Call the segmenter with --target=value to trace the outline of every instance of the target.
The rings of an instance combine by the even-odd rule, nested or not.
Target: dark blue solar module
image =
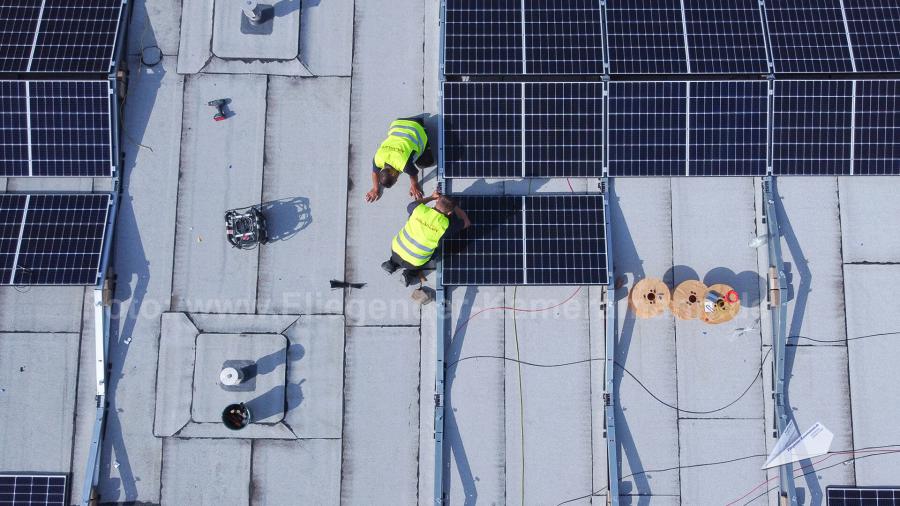
[[[690,66],[691,73],[712,74],[742,73],[751,74],[763,74],[768,72],[764,33],[760,10],[757,0],[684,0],[684,4]]]
[[[855,113],[855,126],[853,175],[900,175],[900,109],[900,81],[856,81]]]
[[[766,0],[767,21],[775,68],[776,72],[800,73],[809,72],[849,72],[853,71],[845,24],[841,6],[841,0]]]
[[[11,224],[2,228],[3,236],[0,241],[4,246],[4,255],[12,254],[12,269],[0,283],[19,285],[77,285],[94,284],[97,278],[103,246],[110,200],[110,196],[106,194],[30,194],[2,202],[9,207],[3,211],[6,217],[18,216],[20,220],[18,227]]]
[[[607,20],[607,39],[609,54],[610,74],[656,74],[687,73],[685,45],[684,24],[680,0],[659,0],[649,3],[645,0],[608,0],[606,8]]]
[[[851,164],[852,114],[853,81],[848,81],[775,81],[774,107],[773,154],[773,171],[775,175],[849,175]]]
[[[21,72],[27,70],[38,22],[42,0],[0,0],[0,72]]]
[[[523,176],[522,150],[522,90],[524,85],[520,83],[445,83],[443,96],[444,152],[445,177],[477,178],[500,178],[519,177]]]
[[[0,194],[0,284],[8,284],[13,271],[19,237],[25,207],[26,195]]]
[[[857,72],[900,72],[900,4],[895,0],[843,0],[854,58]]]
[[[66,496],[66,475],[10,475],[0,474],[0,506],[63,506],[67,503]]]
[[[603,197],[598,195],[529,196],[525,198],[525,285],[574,285],[603,284],[607,283],[605,224],[603,210]]]
[[[111,133],[111,91],[108,81],[0,81],[0,113],[5,119],[0,129],[0,176],[55,176],[110,177],[113,172]]]
[[[874,487],[830,486],[826,488],[827,506],[900,506],[900,488],[896,487]]]
[[[608,141],[608,163],[610,176],[665,176],[682,175],[686,174],[687,88],[686,82],[610,82],[609,86]]]
[[[44,0],[39,29],[28,70],[32,72],[108,72],[112,69],[118,28],[123,7],[123,0],[95,0],[76,2],[69,0]]]
[[[445,62],[444,73],[448,75],[490,75],[519,74],[523,73],[523,44],[521,0],[447,0],[445,16]]]
[[[524,143],[525,177],[598,177],[602,175],[603,137],[603,83],[525,83],[525,128]]]
[[[443,251],[442,262],[443,284],[448,285],[519,285],[524,283],[523,197],[505,196],[462,196],[453,197],[470,218],[472,226],[457,235],[444,239],[441,247]]]
[[[602,36],[602,19],[599,0],[569,0],[562,2],[555,0],[524,0],[525,35],[524,39],[526,60],[524,73],[541,75],[552,74],[603,74]]]
[[[456,236],[445,239],[443,243],[443,284],[448,285],[548,285],[603,284],[607,283],[606,266],[606,246],[603,210],[603,197],[599,195],[549,195],[545,196],[468,196],[454,197],[471,219],[473,226]]]
[[[689,129],[689,175],[706,176],[757,176],[766,174],[767,143],[768,87],[765,81],[729,81],[725,82],[690,82]]]

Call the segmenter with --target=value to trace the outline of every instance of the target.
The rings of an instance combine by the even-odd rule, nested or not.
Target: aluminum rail
[[[604,401],[604,416],[607,451],[608,470],[607,503],[614,506],[619,505],[619,461],[615,414],[616,410],[615,375],[616,326],[617,328],[615,292],[613,265],[613,254],[611,224],[609,205],[609,178],[602,178],[601,183],[606,239],[607,279],[605,313],[605,367],[604,378],[605,382]]]
[[[777,193],[775,177],[770,175],[763,178],[762,185],[767,232],[767,240],[769,259],[768,286],[768,306],[771,316],[773,343],[774,370],[773,379],[773,395],[775,410],[775,423],[776,437],[782,434],[790,421],[785,399],[785,358],[787,338],[787,304],[786,295],[788,287],[782,257],[780,228],[778,224],[776,201]],[[792,463],[779,466],[779,505],[798,505]]]

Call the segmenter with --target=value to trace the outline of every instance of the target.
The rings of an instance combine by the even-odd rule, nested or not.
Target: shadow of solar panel
[[[63,506],[67,503],[66,494],[66,484],[67,480],[65,475],[6,475],[0,474],[0,506]]]
[[[518,285],[524,283],[523,234],[522,197],[512,196],[460,196],[454,198],[462,209],[466,211],[472,223],[471,227],[453,237],[446,238],[442,243],[443,256],[442,261],[443,283],[447,285]]]
[[[525,177],[598,177],[602,175],[603,137],[603,83],[525,83]]]
[[[900,175],[900,143],[897,136],[900,131],[900,81],[856,81],[855,113],[854,166],[854,175]]]
[[[607,283],[605,230],[602,195],[592,195],[566,196],[530,196],[525,199],[525,228],[526,268],[525,283],[531,285],[574,285],[603,284]]]
[[[731,73],[762,74],[768,72],[768,67],[761,14],[757,0],[719,0],[713,3],[706,0],[684,0],[684,4],[690,66],[692,73],[726,74]]]
[[[0,0],[0,50],[0,72],[23,72],[27,70],[38,22],[42,0]]]
[[[762,81],[747,82],[739,81],[723,82],[690,82],[689,132],[689,174],[699,176],[760,176],[766,173],[767,144],[768,90],[767,83]]]
[[[444,73],[448,75],[488,75],[521,74],[523,70],[522,21],[521,0],[447,0],[445,16],[445,60]]]
[[[33,50],[29,71],[34,72],[109,72],[112,68],[118,28],[124,0],[92,0],[88,2],[73,2],[69,0],[45,0],[41,13],[39,30]]]
[[[603,74],[602,36],[602,20],[600,4],[597,0],[569,0],[562,2],[555,0],[524,0],[525,34],[524,39],[526,59],[525,73],[545,75],[554,74]]]
[[[773,156],[773,171],[775,175],[850,175],[851,153],[852,103],[853,81],[776,81],[774,85]]]
[[[449,178],[506,178],[522,176],[522,83],[445,83],[443,100],[444,142],[444,158],[445,176]]]
[[[609,86],[608,145],[608,161],[610,176],[672,176],[685,174],[686,154],[687,86],[685,82],[611,82]]]
[[[649,3],[645,0],[608,0],[606,10],[610,74],[652,74],[687,73],[687,66],[685,48],[684,25],[680,0],[659,0]]]
[[[850,39],[857,72],[900,72],[900,4],[895,0],[843,0],[850,35]]]
[[[776,72],[800,73],[809,72],[849,72],[853,70],[840,0],[766,0],[766,12],[768,29],[774,64]]]

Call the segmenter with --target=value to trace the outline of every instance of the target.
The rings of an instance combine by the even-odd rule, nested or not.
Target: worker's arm
[[[410,186],[409,195],[415,199],[422,199],[423,193],[418,181],[418,171],[407,171],[409,175],[410,181]]]
[[[377,172],[372,172],[371,176],[372,182],[372,188],[366,193],[365,198],[366,202],[373,202],[379,199],[381,195],[381,189],[379,181]]]
[[[436,189],[430,196],[426,197],[418,197],[414,203],[417,205],[422,204],[427,204],[433,201],[438,199],[440,196],[440,194]]]
[[[471,226],[471,222],[465,211],[460,207],[457,206],[454,210],[455,215],[459,218],[463,220],[463,229],[469,228]]]

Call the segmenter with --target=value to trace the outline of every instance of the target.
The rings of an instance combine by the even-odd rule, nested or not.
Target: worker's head
[[[383,187],[387,188],[391,188],[397,181],[399,175],[399,171],[398,171],[388,164],[385,164],[383,169],[378,173],[378,178],[379,182]]]
[[[456,203],[450,198],[446,196],[442,195],[435,201],[435,209],[445,215],[450,215],[454,211],[456,207]]]

